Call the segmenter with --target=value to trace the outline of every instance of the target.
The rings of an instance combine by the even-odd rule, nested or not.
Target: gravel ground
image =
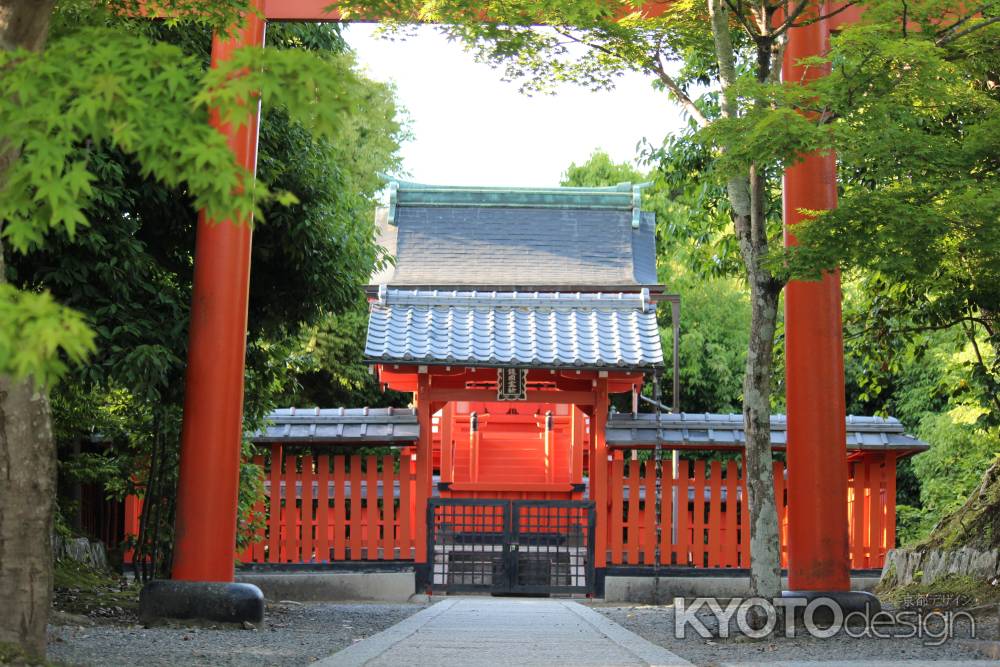
[[[177,626],[145,628],[140,625],[90,619],[80,616],[61,615],[49,629],[48,658],[57,665],[134,666],[150,667],[182,665],[240,666],[245,665],[302,665],[326,657],[351,644],[374,634],[408,617],[425,606],[416,604],[355,603],[277,603],[268,605],[262,629],[240,629],[214,626],[194,627]]]
[[[695,631],[688,631],[683,639],[674,638],[674,610],[672,606],[606,606],[595,605],[594,609],[633,632],[700,666],[706,667],[726,662],[754,662],[767,663],[784,660],[853,660],[857,659],[886,660],[913,660],[915,665],[934,660],[952,660],[985,659],[985,656],[961,641],[947,642],[939,646],[925,646],[926,638],[895,638],[891,639],[863,638],[857,639],[840,634],[826,640],[800,635],[794,638],[781,637],[767,640],[750,640],[740,637],[702,639]],[[984,639],[997,639],[997,620],[996,613],[977,619],[977,636]],[[713,624],[706,613],[697,615],[713,633],[717,634],[717,624]],[[963,630],[956,635],[968,638],[968,633]]]

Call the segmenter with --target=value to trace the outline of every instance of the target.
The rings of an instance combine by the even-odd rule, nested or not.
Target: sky
[[[344,35],[370,78],[396,83],[398,100],[407,111],[412,139],[403,146],[404,179],[431,184],[503,186],[556,186],[570,162],[583,163],[597,148],[607,151],[616,162],[633,160],[637,145],[644,136],[656,144],[684,123],[678,107],[669,101],[664,93],[654,90],[648,77],[638,74],[627,74],[613,91],[594,92],[568,83],[557,89],[557,94],[529,97],[518,92],[517,84],[501,81],[501,72],[476,61],[457,44],[449,43],[430,26],[419,26],[414,37],[394,42],[375,36],[375,24],[351,24],[344,26]]]

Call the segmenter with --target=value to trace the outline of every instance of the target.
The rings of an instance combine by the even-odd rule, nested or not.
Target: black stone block
[[[140,594],[139,608],[141,621],[148,622],[164,619],[194,619],[230,623],[247,622],[257,624],[264,620],[264,597],[260,589],[252,584],[225,582],[201,582],[174,580],[155,580],[146,584]]]

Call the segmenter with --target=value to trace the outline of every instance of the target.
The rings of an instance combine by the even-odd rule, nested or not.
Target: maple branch
[[[851,0],[837,9],[824,15],[804,20],[791,26],[796,28],[810,25],[819,21],[826,20],[839,14],[854,5],[858,4],[862,0]]]
[[[804,0],[797,4],[790,14],[785,20],[780,27],[771,34],[772,38],[781,35],[792,27],[794,22],[804,11],[810,4],[809,0]]]
[[[678,83],[667,73],[659,57],[660,50],[657,46],[656,54],[651,58],[645,60],[644,67],[656,75],[660,81],[675,97],[678,101],[698,124],[701,128],[709,125],[709,121],[697,107],[694,102]],[[555,28],[555,32],[579,44],[598,51],[618,60],[624,60],[621,55],[602,45],[584,40],[562,28]]]
[[[995,16],[960,31],[951,33],[936,40],[936,45],[943,45],[954,41],[970,33],[978,30],[994,23],[1000,22],[1000,16]]]
[[[742,2],[736,5],[730,0],[725,0],[725,2],[733,13],[736,15],[737,19],[746,30],[751,37],[756,38],[759,34],[759,32],[755,30],[752,25],[743,14],[741,10],[742,6]]]
[[[954,31],[958,28],[982,13],[987,8],[997,3],[995,2],[987,2],[958,20],[951,25],[938,31],[936,34],[940,37]]]
[[[688,94],[681,87],[666,71],[658,55],[647,63],[648,68],[657,76],[660,81],[673,95],[700,127],[705,127],[709,125],[709,121],[695,104]]]

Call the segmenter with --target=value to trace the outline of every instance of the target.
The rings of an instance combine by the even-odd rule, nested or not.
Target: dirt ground
[[[326,657],[347,646],[370,636],[414,614],[426,605],[419,604],[355,603],[304,603],[283,602],[268,605],[263,626],[259,630],[207,625],[200,627],[170,626],[145,628],[128,615],[117,615],[106,618],[55,612],[49,630],[48,658],[57,665],[153,667],[180,665],[231,666],[268,665],[302,665]]]

